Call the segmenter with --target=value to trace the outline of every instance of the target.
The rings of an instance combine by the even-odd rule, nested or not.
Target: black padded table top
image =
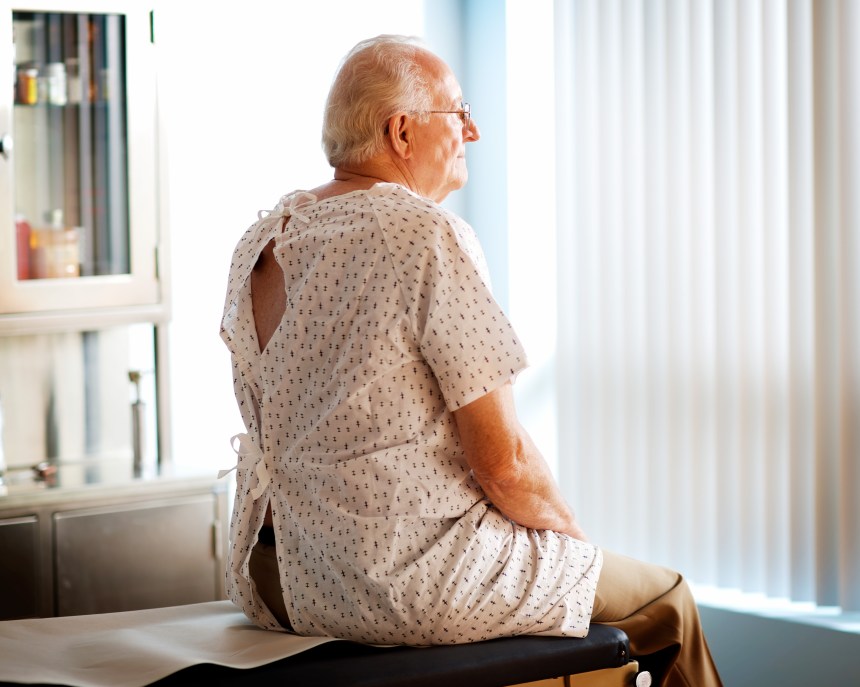
[[[324,685],[328,687],[391,687],[405,685],[412,687],[495,687],[626,665],[629,660],[628,640],[623,631],[604,625],[592,624],[588,637],[582,639],[526,636],[494,640],[478,643],[424,648],[406,647],[380,648],[343,641],[328,643],[297,655],[255,668],[242,670],[205,664],[184,669],[153,684],[162,687],[205,685],[209,687],[240,687]]]

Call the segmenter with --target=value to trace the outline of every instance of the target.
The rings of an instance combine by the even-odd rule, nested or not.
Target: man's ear
[[[408,159],[412,154],[413,149],[412,145],[413,141],[412,119],[407,114],[399,114],[390,118],[386,130],[389,142],[396,154],[403,159]]]

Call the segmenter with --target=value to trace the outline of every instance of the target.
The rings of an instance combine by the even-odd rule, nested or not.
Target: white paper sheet
[[[334,640],[327,638],[309,638],[261,629],[255,626],[228,600],[191,605],[107,614],[7,621],[0,622],[0,681],[27,683],[55,683],[85,687],[141,687],[184,668],[201,663],[209,663],[237,668],[248,668],[260,666]]]

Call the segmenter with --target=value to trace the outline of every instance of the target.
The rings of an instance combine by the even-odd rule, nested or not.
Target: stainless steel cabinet
[[[40,611],[39,587],[40,571],[39,538],[39,521],[33,514],[19,517],[0,518],[0,619],[12,619],[38,616]]]
[[[0,619],[113,612],[203,602],[224,598],[224,558],[227,522],[226,486],[208,479],[162,479],[78,489],[47,489],[34,498],[12,495],[0,500]]]

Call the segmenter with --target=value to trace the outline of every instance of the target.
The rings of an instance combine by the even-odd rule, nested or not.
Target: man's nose
[[[464,130],[464,140],[469,141],[476,141],[480,139],[480,132],[474,118],[470,118],[466,123]]]

